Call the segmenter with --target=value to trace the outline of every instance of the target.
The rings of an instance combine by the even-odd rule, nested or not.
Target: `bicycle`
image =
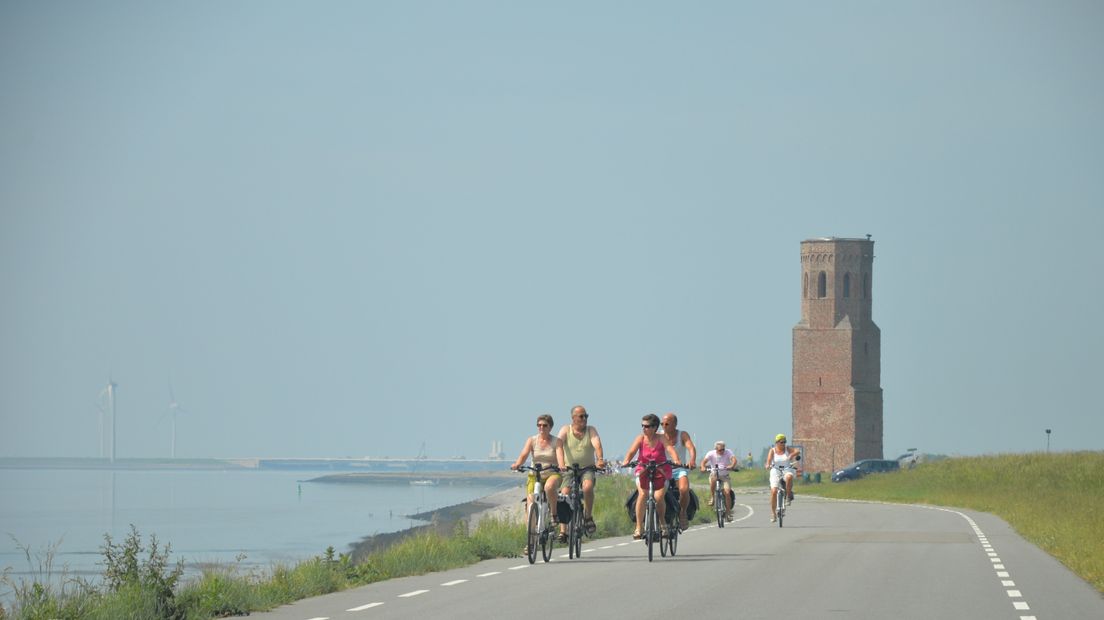
[[[667,510],[665,515],[668,526],[668,533],[666,537],[661,537],[660,544],[661,555],[663,555],[664,550],[663,546],[666,541],[667,550],[673,558],[676,555],[678,540],[681,530],[679,526],[679,519],[681,511],[680,498],[680,492],[676,481],[673,477],[668,483],[668,496],[675,498],[675,502],[668,502]],[[684,465],[673,465],[672,469],[682,469],[689,470],[690,468]]]
[[[534,488],[534,501],[527,509],[527,554],[529,563],[534,564],[536,560],[536,550],[539,545],[545,563],[550,561],[556,536],[556,532],[551,519],[551,510],[540,472],[550,470],[558,472],[560,468],[554,467],[544,467],[539,463],[534,466],[525,465],[518,467],[517,472],[533,472],[536,477]]]
[[[730,511],[727,507],[728,501],[727,493],[721,477],[720,472],[728,468],[723,468],[718,464],[714,463],[711,468],[713,477],[715,477],[715,485],[713,497],[713,502],[716,515],[717,525],[719,528],[723,528],[726,519]]]
[[[775,501],[776,514],[778,525],[781,528],[783,524],[783,518],[785,514],[786,502],[788,494],[786,480],[786,473],[789,472],[796,476],[792,465],[788,464],[778,465],[776,464],[771,466],[779,472],[780,479]]]
[[[650,461],[644,465],[645,469],[640,473],[648,477],[648,488],[645,506],[644,522],[641,526],[641,534],[647,548],[648,561],[653,561],[655,543],[659,542],[661,556],[665,557],[669,548],[672,550],[672,557],[677,546],[677,542],[673,546],[668,543],[673,539],[677,541],[677,534],[678,528],[667,527],[667,535],[663,534],[659,526],[656,506],[654,482],[654,475],[661,463]],[[627,467],[636,467],[640,461],[631,461],[623,465]]]
[[[574,559],[581,556],[581,541],[585,531],[583,509],[583,498],[581,474],[590,471],[598,472],[597,467],[593,465],[581,467],[576,463],[568,466],[566,470],[573,474],[571,484],[569,488],[568,502],[572,512],[571,518],[567,525],[567,541],[569,553],[569,559]]]

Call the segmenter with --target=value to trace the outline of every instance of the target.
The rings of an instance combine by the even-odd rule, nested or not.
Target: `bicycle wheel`
[[[678,528],[671,529],[670,537],[668,541],[668,545],[670,554],[673,558],[676,554],[677,546],[679,536],[679,532]]]
[[[723,488],[718,484],[719,489],[715,492],[714,501],[714,505],[716,516],[717,524],[719,528],[724,528],[724,522],[725,501]]]
[[[541,523],[544,530],[541,536],[541,547],[543,559],[546,563],[550,561],[554,545],[558,532],[555,528],[549,527],[548,523]]]
[[[661,533],[659,535],[659,546],[661,557],[666,557],[667,554],[668,536]],[[668,532],[670,531],[670,527],[668,525]]]
[[[539,505],[535,503],[529,507],[527,534],[527,556],[530,564],[535,563],[537,548],[540,543]]]
[[[569,560],[578,557],[578,543],[582,533],[581,528],[581,515],[575,512],[568,524],[568,542]]]
[[[584,521],[582,514],[582,506],[578,505],[576,508],[578,512],[574,522],[575,537],[574,540],[574,554],[576,558],[581,557],[581,542],[583,538],[585,530]]]
[[[778,526],[781,528],[783,524],[783,520],[785,512],[785,498],[786,492],[784,486],[779,488],[777,495],[777,508]]]

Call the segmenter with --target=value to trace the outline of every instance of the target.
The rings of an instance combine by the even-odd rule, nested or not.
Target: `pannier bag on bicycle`
[[[668,515],[678,515],[681,509],[677,493],[669,491],[665,497]],[[633,490],[625,503],[625,508],[631,523],[636,523],[636,518],[635,507],[638,495],[638,490]],[[699,508],[698,497],[692,488],[690,490],[690,499],[687,508],[687,518],[692,520]]]
[[[561,495],[557,499],[556,512],[559,523],[569,523],[573,515],[573,511],[567,498]]]

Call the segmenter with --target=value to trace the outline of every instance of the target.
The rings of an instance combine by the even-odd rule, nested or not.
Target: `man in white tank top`
[[[696,447],[688,433],[677,428],[678,418],[672,411],[663,416],[662,420],[663,436],[665,443],[674,447],[681,463],[690,469],[694,469],[697,458]],[[690,501],[690,481],[688,475],[689,469],[673,469],[672,479],[676,481],[679,491],[680,513],[679,525],[680,529],[685,531],[688,527],[687,509]]]

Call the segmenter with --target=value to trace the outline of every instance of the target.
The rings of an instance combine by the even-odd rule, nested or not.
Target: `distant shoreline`
[[[481,485],[507,485],[517,481],[518,477],[515,472],[430,472],[358,472],[329,474],[305,480],[307,482],[349,484],[408,484],[425,481],[433,485],[456,486]]]
[[[508,474],[508,463],[499,460],[435,459],[351,458],[151,458],[117,458],[113,461],[105,457],[0,457],[0,469],[80,470],[131,471],[137,470],[232,471],[296,471],[313,472],[328,471],[373,474],[394,474],[426,477],[430,474],[437,476],[476,474]]]
[[[434,532],[443,536],[451,535],[459,522],[464,521],[468,524],[469,532],[483,517],[495,517],[507,519],[516,518],[520,523],[523,512],[521,500],[524,496],[524,485],[519,485],[467,502],[445,507],[435,510],[407,516],[411,518],[431,522],[426,524],[397,531],[365,536],[359,541],[350,544],[352,561],[359,562],[371,554],[385,550],[389,547],[409,537]]]

